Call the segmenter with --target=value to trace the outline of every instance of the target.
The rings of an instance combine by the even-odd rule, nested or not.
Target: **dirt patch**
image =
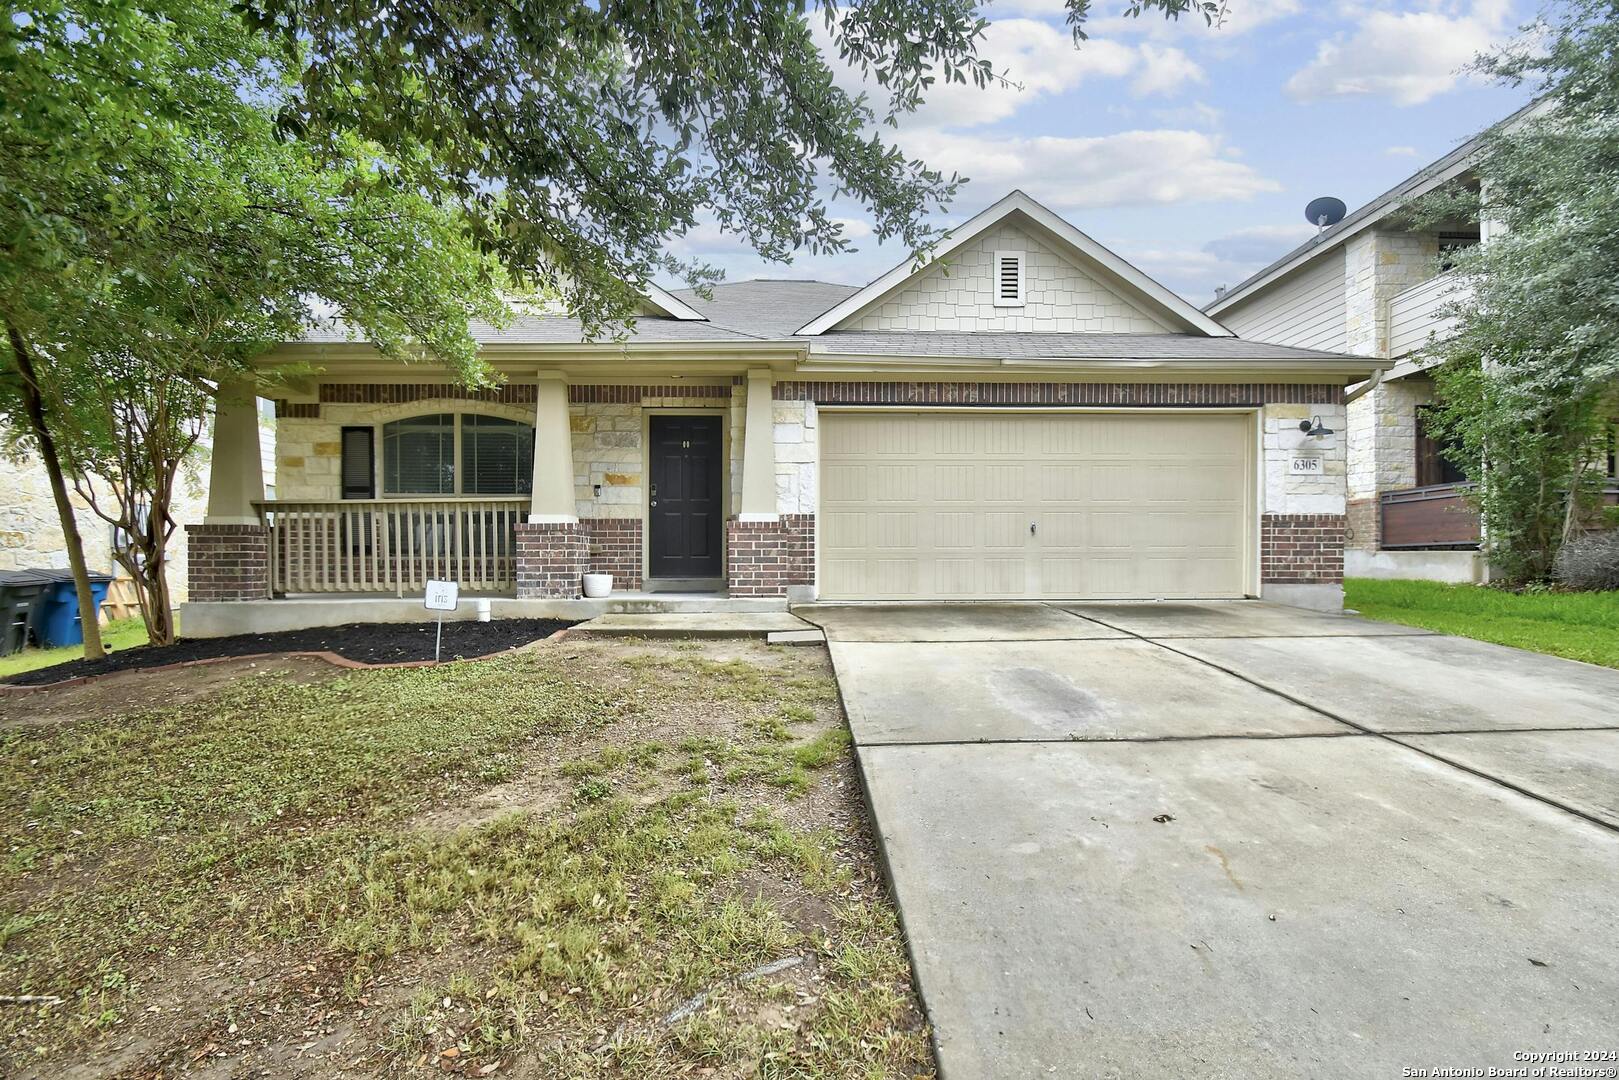
[[[168,670],[131,671],[121,679],[71,683],[61,687],[43,687],[28,694],[0,694],[0,730],[87,720],[104,720],[136,710],[183,704],[209,696],[217,690],[248,675],[279,674],[291,683],[314,683],[338,676],[341,670],[314,658],[285,657],[250,660],[240,660]]]
[[[378,664],[433,660],[437,626],[436,622],[402,624],[358,624],[261,634],[248,634],[214,638],[184,638],[169,647],[138,646],[93,661],[81,659],[21,673],[8,680],[8,685],[38,686],[70,679],[225,657],[302,652],[330,652],[357,662]],[[441,656],[445,659],[481,657],[519,647],[544,638],[573,623],[554,619],[505,619],[488,622],[460,621],[444,623]]]

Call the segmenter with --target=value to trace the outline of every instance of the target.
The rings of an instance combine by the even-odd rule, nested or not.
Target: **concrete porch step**
[[[758,612],[719,611],[715,612],[695,612],[624,614],[608,613],[572,628],[571,633],[603,637],[690,638],[765,638],[779,633],[813,631],[815,627],[784,611]]]
[[[433,614],[425,610],[420,596],[405,598],[371,595],[301,596],[270,600],[187,603],[180,608],[187,637],[213,637],[244,633],[262,633],[355,623],[399,623],[432,621]],[[633,593],[598,599],[520,599],[499,596],[489,598],[492,618],[552,618],[584,621],[607,615],[630,617],[662,613],[696,617],[702,615],[776,615],[793,620],[788,629],[800,629],[808,626],[788,615],[786,598],[735,598],[712,594]],[[476,597],[462,595],[457,611],[445,613],[445,622],[476,618]]]

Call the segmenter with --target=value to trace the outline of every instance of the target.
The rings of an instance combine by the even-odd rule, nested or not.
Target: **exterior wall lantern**
[[[1320,417],[1316,415],[1309,420],[1301,420],[1298,427],[1307,437],[1320,438],[1334,434],[1333,430],[1323,426]]]

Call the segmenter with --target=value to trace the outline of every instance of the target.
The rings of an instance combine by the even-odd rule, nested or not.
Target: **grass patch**
[[[19,652],[0,657],[0,681],[22,673],[82,658],[83,654],[82,644],[45,649],[30,647]],[[138,617],[110,621],[101,628],[103,645],[110,652],[147,644],[148,640],[144,622]]]
[[[1597,664],[1619,668],[1619,592],[1583,593],[1541,592],[1516,593],[1469,585],[1449,585],[1435,582],[1352,578],[1345,581],[1345,605],[1370,618],[1404,624]]]
[[[519,1056],[532,1075],[681,1078],[714,1067],[722,1074],[815,1078],[931,1075],[931,1065],[899,936],[856,817],[827,828],[828,778],[850,763],[825,659],[759,647],[748,663],[667,647],[617,653],[610,643],[571,645],[471,664],[347,673],[310,683],[271,673],[247,675],[209,696],[170,706],[0,731],[0,994],[57,994],[63,1006],[0,1011],[0,1040],[36,1070],[100,1069],[96,1055],[115,1042],[157,1046],[135,1071],[168,1074],[206,1055],[273,1072],[291,1047],[304,1062],[311,1014],[332,1034],[332,1072],[393,1076],[411,1066],[503,1075]],[[438,814],[515,785],[535,799],[454,831],[429,824]],[[746,973],[787,957],[794,967],[756,980]],[[678,1023],[664,1018],[699,994],[703,1003]],[[197,971],[245,973],[200,988]],[[680,739],[646,737],[677,721]]]

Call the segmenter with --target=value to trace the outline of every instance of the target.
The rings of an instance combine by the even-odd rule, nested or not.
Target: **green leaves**
[[[1453,271],[1467,289],[1455,307],[1457,334],[1432,350],[1445,363],[1438,375],[1442,426],[1465,449],[1464,467],[1475,481],[1491,559],[1514,580],[1542,580],[1563,541],[1595,521],[1593,509],[1606,473],[1606,432],[1619,411],[1619,208],[1611,194],[1619,185],[1619,81],[1612,58],[1619,45],[1619,27],[1612,4],[1580,0],[1559,9],[1558,21],[1538,26],[1522,40],[1478,62],[1478,70],[1509,82],[1535,79],[1544,95],[1540,106],[1487,134],[1476,167],[1477,185],[1436,194],[1417,205],[1416,215],[1430,223],[1469,217],[1486,223],[1488,242],[1455,255]]]

